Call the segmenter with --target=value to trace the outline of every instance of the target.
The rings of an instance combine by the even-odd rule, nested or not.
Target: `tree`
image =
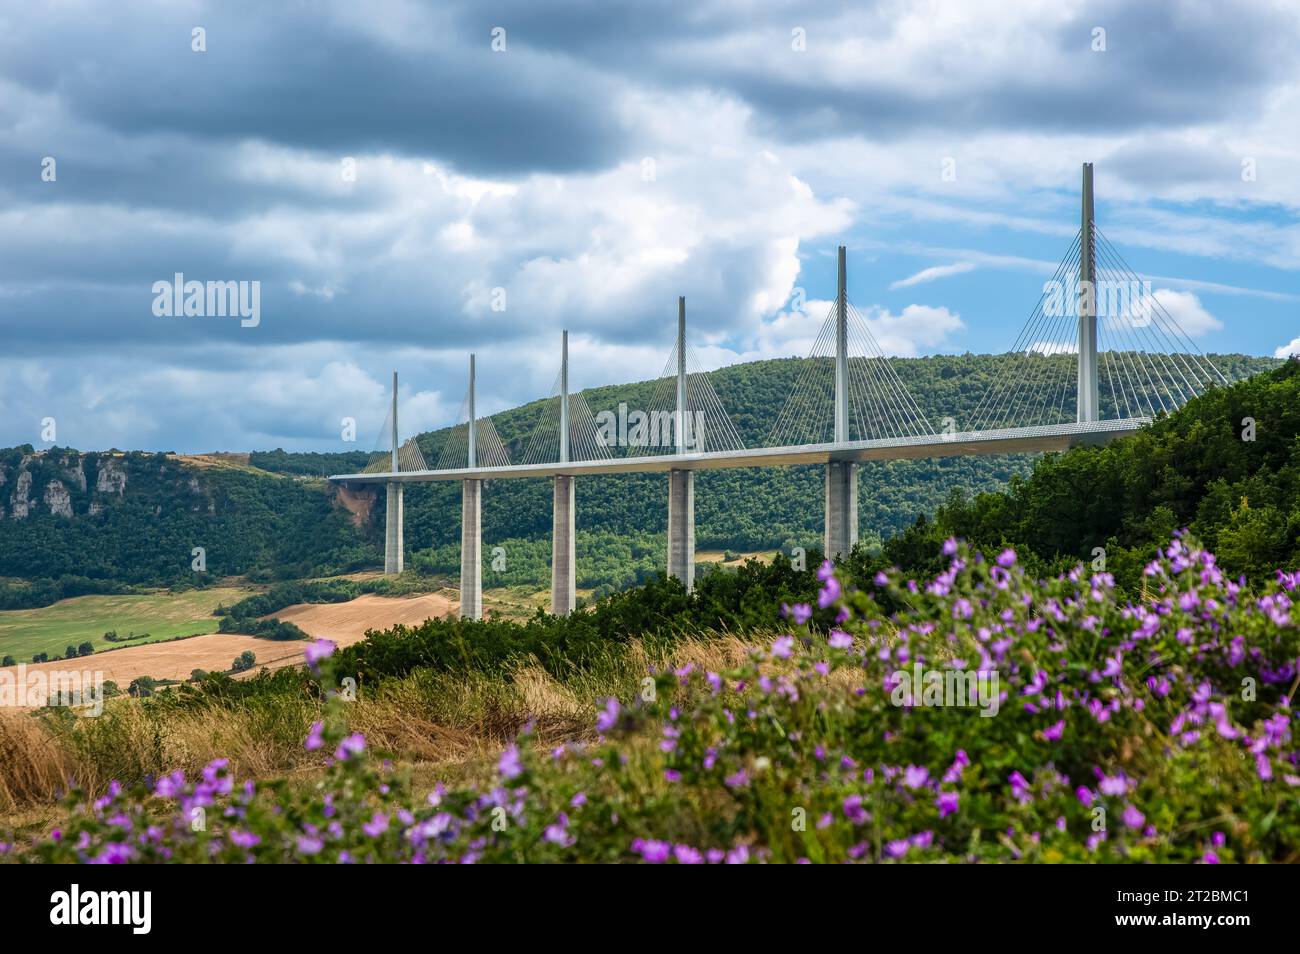
[[[141,676],[132,681],[128,688],[128,692],[131,696],[141,698],[153,695],[156,687],[156,681],[153,677],[147,676]]]
[[[231,667],[232,671],[237,673],[249,670],[254,666],[256,659],[255,655],[252,651],[246,650],[239,655],[233,662]]]
[[[83,656],[88,656],[93,654],[95,650],[93,644],[89,641],[85,641],[80,644],[77,649],[78,655]]]
[[[32,660],[33,663],[41,663],[49,661],[49,656],[47,652],[41,652],[33,655]]]
[[[1,661],[0,659],[0,666],[4,666],[7,667],[16,665],[16,659],[11,655],[5,655]]]
[[[73,659],[77,657],[78,653],[77,649],[74,645],[70,644],[65,648],[64,659]]]
[[[207,672],[202,669],[196,668],[191,671],[190,677],[190,681],[195,682],[200,682],[207,676]]]

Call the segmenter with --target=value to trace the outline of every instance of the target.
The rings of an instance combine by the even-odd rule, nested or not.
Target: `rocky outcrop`
[[[53,515],[71,518],[72,514],[71,496],[68,490],[60,480],[51,480],[46,486],[44,494],[44,502]]]
[[[127,480],[125,469],[119,462],[109,458],[102,458],[99,465],[95,491],[102,493],[114,493],[121,496],[126,488]]]
[[[66,469],[63,471],[65,478],[83,493],[87,488],[87,481],[84,468],[84,457],[78,456],[75,467]]]
[[[23,469],[19,473],[11,501],[12,518],[17,519],[24,519],[28,516],[31,504],[30,495],[32,476],[29,470]]]
[[[339,484],[336,490],[335,504],[344,508],[350,513],[353,526],[360,528],[365,526],[369,522],[371,511],[377,499],[377,491],[365,485],[350,486],[345,484]]]

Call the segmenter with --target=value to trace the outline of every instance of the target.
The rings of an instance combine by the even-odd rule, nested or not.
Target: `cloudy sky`
[[[1296,2],[867,2],[850,5],[717,0],[624,5],[602,0],[288,2],[0,2],[0,443],[41,445],[42,419],[55,418],[57,444],[90,448],[370,450],[383,418],[388,375],[399,369],[404,434],[452,423],[462,402],[468,351],[478,353],[480,408],[493,411],[550,393],[562,327],[570,330],[575,387],[655,377],[671,349],[677,295],[686,295],[694,348],[709,365],[806,352],[834,289],[835,246],[848,245],[850,296],[890,354],[1007,350],[1077,230],[1080,163],[1095,162],[1098,223],[1204,350],[1277,355],[1300,349],[1300,16]],[[260,282],[260,320],[156,315],[154,283],[184,280]],[[358,444],[340,442],[341,417],[358,419]]]

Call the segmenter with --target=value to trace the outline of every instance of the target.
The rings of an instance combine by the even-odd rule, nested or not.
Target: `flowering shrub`
[[[1290,861],[1300,845],[1300,753],[1292,731],[1300,637],[1293,601],[1300,574],[1283,573],[1260,594],[1224,578],[1209,553],[1176,538],[1147,572],[1144,599],[1120,601],[1106,573],[1032,582],[1009,550],[990,561],[951,540],[944,548],[949,567],[927,584],[881,572],[870,590],[848,591],[827,564],[818,603],[838,620],[829,632],[809,628],[810,606],[787,607],[789,629],[734,669],[714,673],[691,667],[651,674],[636,700],[608,700],[597,713],[594,738],[541,752],[527,733],[500,755],[487,784],[415,792],[406,773],[370,752],[362,736],[345,732],[338,698],[304,743],[326,766],[311,786],[235,780],[220,759],[193,780],[171,774],[136,792],[115,785],[93,802],[74,797],[60,829],[9,856],[54,861],[542,862],[635,860],[684,863],[895,861]],[[307,656],[325,688],[332,684],[332,646],[316,643]]]

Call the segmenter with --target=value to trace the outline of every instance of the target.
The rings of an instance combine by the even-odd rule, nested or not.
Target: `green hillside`
[[[963,538],[987,552],[1011,545],[1047,571],[1094,559],[1096,548],[1104,549],[1107,567],[1124,584],[1137,584],[1143,567],[1176,530],[1187,528],[1211,550],[1228,573],[1262,581],[1279,568],[1300,568],[1300,362],[1293,360],[1269,372],[1205,394],[1138,433],[1100,448],[1078,448],[1068,453],[1043,456],[1029,478],[1014,478],[1006,492],[970,496],[955,488],[951,500],[930,520],[922,520],[885,544],[884,559],[918,572],[939,567],[938,544],[949,536]]]
[[[35,453],[31,445],[0,451],[0,579],[0,609],[40,606],[62,598],[86,594],[120,592],[125,586],[211,586],[225,576],[249,574],[256,578],[287,577],[344,570],[373,563],[377,556],[370,529],[358,530],[347,512],[334,504],[334,489],[324,482],[289,479],[235,463],[187,461],[164,454],[78,451],[60,448]],[[203,548],[206,572],[195,572],[193,548]]]

